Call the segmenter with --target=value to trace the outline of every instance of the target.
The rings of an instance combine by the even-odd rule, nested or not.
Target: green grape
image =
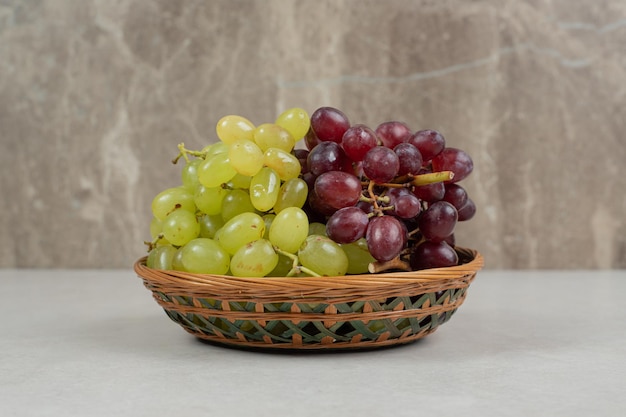
[[[227,153],[218,153],[204,160],[198,167],[198,178],[200,183],[205,186],[210,188],[219,186],[231,180],[235,176],[237,172],[230,163]]]
[[[347,274],[358,274],[369,273],[368,268],[369,264],[376,261],[370,253],[365,238],[362,238],[354,242],[347,244],[339,244],[348,258],[349,263],[347,271]]]
[[[198,167],[203,160],[201,159],[194,159],[185,164],[181,172],[181,179],[183,187],[192,193],[194,192],[199,183],[197,172]]]
[[[349,264],[348,258],[342,248],[335,242],[326,236],[316,235],[309,235],[306,239],[298,251],[298,257],[301,265],[323,276],[340,276],[346,274]]]
[[[230,190],[224,198],[222,205],[222,211],[221,216],[225,223],[239,214],[247,212],[255,212],[255,208],[252,204],[249,193],[243,190]]]
[[[263,167],[259,172],[259,173],[252,177],[250,185],[250,199],[254,207],[258,210],[264,212],[270,210],[276,203],[280,189],[281,183],[279,175],[272,169],[268,167]]]
[[[150,223],[150,234],[152,239],[156,239],[159,234],[162,233],[162,220],[157,219],[156,217],[153,217]]]
[[[298,159],[294,155],[279,148],[270,148],[264,152],[264,164],[268,167],[272,168],[279,176],[281,180],[286,181],[293,178],[297,178],[301,171],[301,165]]]
[[[230,268],[232,275],[243,277],[262,277],[267,275],[276,267],[279,258],[269,241],[265,239],[260,239],[249,243],[239,248],[235,254],[231,258]]]
[[[194,200],[196,207],[203,213],[211,215],[218,215],[222,210],[222,203],[229,191],[220,186],[214,187],[207,187],[201,184],[195,189]]]
[[[290,258],[282,254],[279,254],[277,264],[273,270],[265,276],[276,277],[283,277],[287,276],[293,267],[293,260]]]
[[[182,265],[182,251],[184,247],[179,247],[176,251],[173,257],[172,262],[172,269],[178,271],[186,272],[186,268],[185,270],[183,263]]]
[[[212,157],[214,155],[222,153],[228,153],[229,149],[230,149],[229,145],[223,142],[218,142],[209,145],[204,148],[203,148],[201,152],[205,153],[204,159],[208,159]]]
[[[239,174],[247,176],[253,176],[258,173],[263,166],[264,160],[263,152],[257,144],[251,141],[243,139],[232,142],[229,149],[228,156],[231,164]]]
[[[309,235],[314,235],[312,234],[326,236],[326,225],[322,223],[318,222],[314,222],[309,224]]]
[[[303,138],[309,130],[310,126],[310,119],[308,114],[304,109],[298,108],[292,108],[285,111],[278,116],[275,123],[289,131],[293,138],[297,141]]]
[[[263,152],[272,147],[281,149],[287,152],[291,152],[294,147],[295,143],[294,137],[284,128],[275,124],[265,123],[257,127],[254,132],[254,139],[256,143]]]
[[[296,253],[308,235],[309,224],[307,215],[302,209],[295,207],[288,207],[277,214],[271,225],[269,233],[269,239],[273,245],[286,252],[292,253]]]
[[[246,176],[238,173],[227,183],[227,188],[234,189],[249,189],[250,187],[251,178],[250,176]]]
[[[276,213],[278,213],[288,207],[295,207],[302,208],[307,199],[308,193],[308,187],[306,182],[300,178],[293,178],[284,182],[279,191],[276,203],[273,208]]]
[[[198,221],[200,226],[200,230],[199,237],[208,238],[215,238],[216,233],[219,229],[223,227],[224,222],[221,215],[211,215],[205,214],[200,217]]]
[[[231,144],[237,140],[242,139],[253,141],[253,134],[255,127],[252,122],[242,116],[232,115],[221,117],[216,127],[216,132],[219,139],[226,144]]]
[[[225,274],[229,271],[230,258],[227,252],[214,240],[206,238],[197,238],[192,240],[183,247],[180,256],[180,260],[185,271],[193,273],[212,274]]]
[[[263,236],[264,239],[269,239],[269,231],[276,215],[271,213],[269,213],[262,216],[263,219],[265,224],[265,232]]]
[[[164,220],[167,216],[170,213],[177,209],[180,209],[191,212],[195,214],[196,208],[194,201],[193,194],[181,186],[175,188],[169,188],[159,193],[153,200],[151,205],[153,216],[159,220]]]
[[[200,227],[195,214],[184,210],[176,210],[169,214],[163,222],[163,233],[165,238],[172,244],[176,246],[180,246],[184,245],[191,240],[199,236]]]
[[[262,238],[265,232],[265,223],[261,216],[255,213],[243,213],[234,217],[224,224],[219,233],[218,242],[228,253],[232,255],[241,247],[251,242]]]
[[[147,261],[147,266],[154,269],[165,270],[173,270],[172,261],[177,251],[175,247],[171,245],[163,245],[155,248],[150,251]]]

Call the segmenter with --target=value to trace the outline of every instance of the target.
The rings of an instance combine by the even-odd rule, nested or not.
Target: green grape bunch
[[[432,130],[411,131],[403,122],[386,122],[373,129],[361,124],[351,124],[344,113],[332,107],[320,107],[310,116],[303,108],[290,108],[279,115],[273,123],[254,124],[240,115],[226,115],[216,125],[217,141],[199,150],[189,150],[180,142],[174,163],[183,162],[180,186],[166,189],[157,194],[152,201],[147,266],[155,269],[245,277],[308,276],[335,276],[451,266],[458,263],[453,232],[457,222],[472,218],[477,208],[458,182],[472,172],[473,162],[464,151],[446,146],[442,134]]]

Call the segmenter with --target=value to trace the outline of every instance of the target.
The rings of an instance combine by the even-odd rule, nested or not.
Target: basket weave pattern
[[[414,341],[433,332],[450,318],[464,301],[470,284],[483,264],[483,258],[476,250],[457,248],[462,264],[454,267],[408,272],[322,277],[243,278],[229,276],[192,274],[175,271],[165,271],[146,268],[144,257],[135,263],[135,271],[154,298],[170,318],[196,337],[216,342],[251,347],[299,349],[329,349],[377,347]]]

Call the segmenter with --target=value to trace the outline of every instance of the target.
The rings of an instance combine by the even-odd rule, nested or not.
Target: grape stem
[[[192,155],[192,156],[204,159],[206,156],[206,152],[190,150],[186,148],[183,142],[182,142],[178,144],[178,147],[179,153],[172,161],[173,164],[177,164],[177,163],[181,157],[184,158],[187,163],[189,163],[189,160],[188,155]]]
[[[313,271],[299,264],[299,259],[297,255],[287,252],[282,250],[276,246],[273,247],[276,253],[283,255],[289,258],[293,261],[292,268],[286,276],[291,277],[295,276],[301,272],[315,277],[319,277],[322,276]]]
[[[400,256],[398,256],[388,261],[379,261],[373,262],[368,265],[368,271],[371,273],[378,273],[390,270],[394,270],[411,271],[409,263],[401,259]]]
[[[160,240],[164,238],[164,237],[163,233],[159,233],[154,239],[153,241],[144,241],[144,243],[148,248],[147,252],[151,252],[157,245],[159,241]]]
[[[390,183],[379,184],[379,185],[390,188],[401,188],[415,186],[421,186],[453,180],[454,174],[452,171],[438,171],[440,172],[435,172],[416,175],[407,175],[394,179],[394,182]]]
[[[411,184],[415,186],[422,186],[431,184],[435,183],[448,181],[453,179],[454,175],[453,171],[439,171],[441,172],[436,172],[417,175],[412,179]]]

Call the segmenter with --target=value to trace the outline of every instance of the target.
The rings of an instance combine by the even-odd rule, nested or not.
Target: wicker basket
[[[157,270],[146,267],[144,256],[134,264],[135,271],[170,318],[196,337],[210,341],[237,346],[284,349],[342,349],[371,348],[411,342],[430,334],[449,319],[464,301],[470,284],[483,265],[483,258],[476,250],[457,248],[461,262],[459,266],[411,272],[389,273],[335,277],[315,277],[244,278],[228,276],[191,274],[182,272]]]

